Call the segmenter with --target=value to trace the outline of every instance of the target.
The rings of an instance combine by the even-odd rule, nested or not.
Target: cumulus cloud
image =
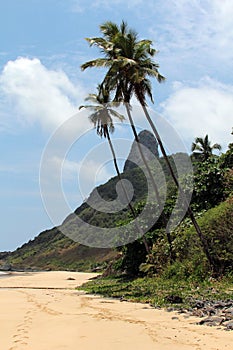
[[[8,61],[3,70],[0,76],[0,96],[4,103],[2,108],[8,111],[8,116],[11,115],[11,122],[15,122],[16,119],[22,123],[30,124],[37,123],[47,130],[52,130],[77,112],[79,104],[81,103],[83,96],[83,89],[79,86],[74,86],[65,73],[61,71],[50,70],[43,65],[40,60],[36,58],[32,59],[21,57],[13,61]],[[6,122],[3,117],[1,123],[3,127]],[[4,112],[0,114],[4,116]]]
[[[233,86],[223,84],[207,77],[200,80],[195,86],[181,83],[175,83],[173,87],[173,92],[167,100],[161,104],[162,109],[165,116],[171,123],[176,130],[180,133],[182,137],[187,143],[191,144],[195,137],[199,136],[203,137],[207,133],[212,141],[213,142],[219,142],[225,149],[232,140],[231,130],[232,124],[233,98]]]

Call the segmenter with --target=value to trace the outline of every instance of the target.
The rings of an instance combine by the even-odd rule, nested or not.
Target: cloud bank
[[[233,105],[233,86],[220,83],[208,77],[201,79],[197,84],[190,84],[174,83],[173,88],[173,92],[167,100],[161,104],[162,109],[165,116],[182,136],[183,139],[189,144],[198,136],[202,137],[207,134],[209,135],[211,141],[220,143],[225,149],[232,140],[231,128]]]
[[[62,123],[78,111],[78,107],[82,100],[84,91],[81,86],[74,86],[65,73],[61,71],[50,70],[43,65],[40,60],[36,58],[32,59],[21,57],[13,61],[8,61],[5,66],[0,76],[0,97],[4,102],[1,113],[1,124],[3,129],[6,124],[18,122],[22,124],[38,124],[44,129],[51,131]],[[6,110],[11,111],[11,117],[7,122],[4,116]]]

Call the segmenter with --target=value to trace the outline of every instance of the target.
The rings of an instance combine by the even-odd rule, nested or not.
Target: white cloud
[[[11,114],[11,122],[15,123],[16,119],[22,123],[31,124],[36,123],[40,125],[45,129],[52,130],[77,112],[79,105],[83,98],[83,89],[79,86],[74,86],[67,76],[63,71],[56,71],[47,69],[37,58],[31,59],[22,57],[12,61],[7,62],[0,76],[0,96],[4,103],[3,108],[8,111],[8,118]],[[3,128],[6,121],[3,117],[1,123]]]
[[[233,4],[232,0],[170,0],[163,1],[159,0],[148,0],[145,7],[143,0],[130,0],[126,2],[123,0],[114,0],[110,2],[106,0],[85,1],[83,0],[71,0],[72,10],[77,12],[81,12],[87,9],[94,8],[98,8],[104,11],[113,8],[119,8],[122,6],[131,10],[133,14],[140,18],[144,17],[149,19],[148,25],[153,23],[152,31],[156,32],[156,43],[159,43],[159,48],[170,50],[175,49],[181,49],[195,51],[197,46],[207,50],[209,46],[218,54],[226,55],[226,52],[216,52],[216,47],[227,49],[227,53],[233,53],[232,45],[233,31],[232,21],[233,15]]]
[[[191,144],[195,137],[199,136],[203,137],[207,133],[209,136],[211,141],[220,143],[225,149],[232,140],[231,129],[233,125],[232,119],[233,103],[233,86],[225,85],[206,77],[199,81],[199,83],[195,86],[179,83],[174,84],[174,90],[170,97],[161,105],[163,113],[177,131],[187,143]]]
[[[88,10],[93,11],[97,8],[103,11],[114,10],[118,13],[123,5],[122,15],[130,24],[138,20],[138,22],[135,28],[139,33],[152,39],[157,49],[159,50],[158,61],[161,67],[161,71],[167,78],[167,82],[177,79],[198,79],[204,75],[210,75],[217,79],[229,80],[229,71],[232,70],[233,52],[233,27],[232,23],[233,13],[233,0],[169,0],[165,1],[157,0],[148,0],[145,7],[144,3],[140,0],[131,0],[126,3],[122,0],[117,0],[110,2],[105,0],[85,1],[73,0],[73,4],[78,4],[78,8],[84,11]],[[128,14],[132,14],[132,19]],[[139,27],[143,25],[143,29]]]
[[[172,59],[178,56],[181,61],[183,61],[192,55],[192,60],[197,58],[199,63],[204,61],[206,66],[206,57],[211,58],[207,65],[212,65],[220,59],[226,61],[232,60],[233,56],[233,49],[232,45],[233,35],[233,28],[232,24],[233,12],[233,4],[232,0],[192,0],[188,1],[184,0],[169,0],[163,3],[161,7],[157,8],[157,13],[160,14],[160,19],[152,28],[151,32],[155,39],[156,45],[163,54],[172,54]]]

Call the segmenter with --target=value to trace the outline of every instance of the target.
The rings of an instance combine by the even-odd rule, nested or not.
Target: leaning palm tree
[[[156,50],[151,48],[152,41],[148,40],[138,40],[138,34],[133,30],[129,29],[126,23],[123,20],[120,27],[111,22],[107,22],[101,25],[100,28],[105,38],[95,38],[87,39],[91,46],[94,45],[100,48],[105,54],[106,59],[104,60],[99,59],[88,62],[83,65],[82,69],[93,66],[106,65],[109,69],[102,83],[102,86],[108,86],[108,88],[115,91],[115,96],[114,101],[119,102],[123,102],[125,106],[127,114],[140,155],[148,174],[154,191],[161,216],[162,221],[165,225],[166,221],[158,189],[154,177],[143,153],[131,112],[130,100],[134,91],[137,97],[140,93],[136,93],[137,89],[136,85],[132,84],[131,80],[136,78],[140,80],[139,74],[144,73],[140,76],[144,78],[145,73],[143,70],[139,71],[138,67],[142,66],[146,69],[146,73],[155,77],[160,82],[164,81],[164,77],[158,71],[159,66],[156,62],[148,61],[147,55],[153,56],[156,52]],[[172,241],[169,229],[167,227],[166,232],[169,247],[171,260],[174,260],[174,256],[172,246]],[[150,94],[151,100],[153,96]]]
[[[204,135],[206,136],[204,138],[200,137],[195,138],[195,140],[192,144],[191,149],[194,155],[201,157],[199,158],[205,161],[209,159],[213,154],[213,151],[216,150],[221,150],[221,145],[217,143],[211,145],[211,141],[209,139],[208,135]]]
[[[93,112],[89,117],[90,120],[94,125],[97,131],[97,135],[107,138],[108,142],[113,158],[114,165],[117,175],[122,187],[123,193],[127,201],[129,210],[130,210],[135,221],[136,226],[142,238],[146,250],[149,255],[150,253],[150,249],[145,237],[144,238],[144,233],[137,221],[137,216],[135,211],[130,202],[128,194],[123,184],[121,174],[118,165],[116,155],[113,144],[111,139],[110,134],[114,132],[114,126],[112,117],[116,117],[121,121],[125,120],[124,116],[119,113],[112,108],[116,103],[111,103],[108,90],[98,85],[98,94],[89,94],[85,101],[90,101],[94,104],[88,105],[83,105],[79,107],[79,109],[86,108],[92,110]]]
[[[211,256],[205,239],[196,220],[183,191],[173,170],[164,146],[157,129],[147,110],[146,96],[147,94],[153,103],[153,100],[150,81],[148,78],[152,77],[156,78],[158,82],[164,81],[164,77],[158,72],[159,65],[152,60],[157,51],[152,48],[152,42],[149,40],[138,40],[136,32],[127,29],[127,24],[123,21],[120,28],[115,24],[111,22],[105,22],[100,28],[103,34],[103,38],[91,38],[87,39],[91,45],[96,45],[104,53],[105,57],[96,59],[85,63],[81,67],[83,70],[89,67],[104,67],[108,69],[102,84],[102,86],[106,86],[111,90],[115,90],[115,100],[119,101],[121,99],[125,103],[129,103],[133,93],[140,103],[144,112],[145,116],[153,131],[160,147],[163,156],[173,179],[180,192],[187,207],[188,212],[203,246],[203,249],[211,266],[215,267],[214,261]]]
[[[160,212],[162,212],[162,220],[165,224],[166,219],[161,209],[163,209],[158,189],[154,177],[143,152],[134,123],[131,113],[130,99],[133,91],[129,85],[127,79],[124,79],[125,75],[121,68],[123,58],[127,56],[126,63],[133,62],[134,54],[134,47],[137,40],[137,33],[129,29],[126,23],[123,21],[120,28],[115,24],[111,22],[104,23],[100,28],[104,35],[104,38],[87,38],[91,46],[94,45],[99,47],[105,54],[105,58],[101,58],[90,61],[81,66],[82,70],[84,70],[89,67],[99,67],[104,66],[110,68],[101,86],[112,90],[116,87],[116,92],[114,100],[115,101],[124,103],[128,117],[140,155],[146,169],[152,185]],[[136,56],[139,57],[143,47],[150,45],[152,41],[142,40],[137,46],[137,51]],[[169,243],[171,259],[173,259],[172,246],[172,242],[170,232],[167,232],[167,238]],[[158,73],[157,77],[160,80],[165,79]],[[156,63],[153,68],[157,69]]]

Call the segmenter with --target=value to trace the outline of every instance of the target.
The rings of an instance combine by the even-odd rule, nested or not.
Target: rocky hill
[[[144,130],[139,133],[138,137],[139,143],[146,146],[146,148],[143,153],[145,158],[148,162],[152,161],[154,156],[158,158],[159,156],[158,147],[158,143],[152,133],[147,130]],[[125,163],[123,171],[126,171],[134,168],[137,167],[137,163],[139,166],[143,165],[143,162],[140,156],[136,141],[134,141],[131,148],[128,158]]]
[[[99,248],[91,247],[80,244],[69,238],[61,232],[68,225],[72,238],[72,230],[74,218],[77,215],[82,221],[98,227],[114,227],[118,221],[124,220],[128,217],[128,213],[125,209],[115,213],[104,213],[89,206],[85,201],[76,211],[65,219],[60,229],[56,227],[50,230],[47,230],[39,234],[35,239],[31,240],[13,252],[6,256],[2,265],[10,266],[14,269],[62,269],[85,270],[92,270],[99,266],[105,267],[108,261],[113,260],[120,253],[110,248]],[[132,183],[134,189],[134,193],[132,201],[133,204],[145,198],[147,194],[147,184],[145,176],[142,171],[130,161],[126,160],[122,177],[128,180]],[[95,188],[90,195],[89,199],[94,199],[97,190],[102,198],[110,203],[117,198],[116,185],[118,181],[118,177],[114,177],[106,183]],[[139,140],[147,148],[158,158],[158,145],[153,135],[148,131],[142,131],[139,135]],[[129,155],[131,160],[137,160],[139,156],[136,144],[134,142]],[[84,235],[85,231],[81,224],[76,233]],[[146,158],[150,161],[150,156],[146,154]]]

